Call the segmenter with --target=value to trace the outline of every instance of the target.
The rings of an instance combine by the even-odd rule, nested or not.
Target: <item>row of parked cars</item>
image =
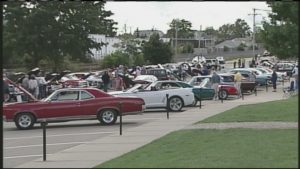
[[[123,115],[141,113],[146,109],[159,108],[166,108],[172,111],[179,111],[185,106],[195,106],[199,100],[211,100],[215,94],[211,86],[211,75],[205,76],[193,76],[187,81],[181,81],[175,78],[170,78],[172,71],[160,65],[156,68],[150,68],[142,75],[138,76],[133,80],[135,85],[133,87],[123,91],[113,91],[106,93],[101,90],[101,72],[91,74],[82,72],[64,74],[60,79],[65,85],[69,84],[71,88],[61,88],[53,89],[52,93],[46,98],[39,100],[35,98],[28,92],[20,86],[14,86],[20,91],[27,95],[29,99],[25,102],[21,102],[7,103],[3,104],[3,116],[6,121],[14,122],[17,128],[22,129],[29,129],[33,127],[35,123],[43,121],[51,122],[75,120],[90,119],[97,119],[103,124],[111,125],[115,123],[118,116]],[[233,69],[226,73],[218,73],[221,77],[221,83],[219,87],[220,91],[218,95],[220,99],[227,99],[228,97],[238,95],[238,92],[234,85],[234,73],[239,70],[243,76],[242,89],[243,92],[248,91],[252,92],[256,89],[257,85],[265,85],[269,83],[272,71],[262,66],[257,68],[245,68]],[[250,73],[255,73],[256,77],[254,81],[249,80]],[[277,72],[282,81],[287,74]],[[96,85],[90,85],[98,78]]]

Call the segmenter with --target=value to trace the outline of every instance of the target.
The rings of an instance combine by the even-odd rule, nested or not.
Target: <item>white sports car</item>
[[[145,103],[146,109],[157,108],[169,108],[170,111],[180,111],[184,105],[185,106],[192,105],[194,101],[194,93],[192,92],[192,88],[188,88],[164,89],[160,89],[153,87],[150,90],[146,85],[145,89],[141,84],[136,84],[135,86],[125,91],[121,91],[109,92],[108,94],[114,95],[131,96],[136,96],[144,99]],[[166,95],[168,94],[169,101],[167,107],[167,99]]]

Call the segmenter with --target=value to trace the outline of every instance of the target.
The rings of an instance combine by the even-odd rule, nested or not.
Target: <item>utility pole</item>
[[[258,13],[256,13],[256,10],[264,11],[271,12],[271,10],[260,9],[254,8],[253,9],[253,14],[247,14],[249,15],[253,15],[253,33],[252,37],[253,35],[252,40],[253,54],[254,58],[255,56],[255,39],[256,27],[255,16],[258,15],[262,15]]]
[[[176,19],[175,24],[175,55],[173,59],[173,62],[175,62],[175,58],[177,54],[177,35],[178,37],[177,33],[178,35],[177,25],[178,19]]]
[[[249,14],[249,15],[253,15],[253,28],[252,41],[253,55],[254,58],[255,56],[255,35],[256,29],[255,26],[256,28],[255,17],[256,15],[260,15],[261,14],[257,14],[256,11],[258,9],[254,8],[253,9],[253,14]]]

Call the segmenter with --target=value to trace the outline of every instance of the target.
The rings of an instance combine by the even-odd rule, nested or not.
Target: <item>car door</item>
[[[55,95],[52,96],[45,107],[43,112],[46,118],[65,118],[77,116],[81,114],[79,96],[79,91],[77,90],[64,90],[62,91],[57,91]]]

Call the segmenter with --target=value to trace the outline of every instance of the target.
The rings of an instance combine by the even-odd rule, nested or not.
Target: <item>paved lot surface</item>
[[[282,99],[283,94],[281,90],[282,86],[278,85],[278,92],[272,92],[270,87],[267,93],[265,88],[260,88],[256,97],[254,94],[244,96],[244,100],[232,98],[221,103],[221,101],[203,101],[201,110],[199,107],[185,107],[182,112],[170,113],[170,119],[166,118],[166,111],[160,110],[144,113],[143,115],[127,116],[123,118],[124,125],[122,135],[119,134],[119,123],[112,126],[100,126],[97,121],[86,121],[50,124],[47,134],[47,161],[43,161],[41,157],[42,153],[42,131],[40,127],[37,127],[33,130],[23,131],[19,131],[14,128],[13,124],[5,124],[4,129],[4,167],[29,168],[89,168],[133,150],[142,146],[173,131],[184,129],[199,121],[222,112],[243,104],[251,104]],[[294,127],[295,124],[290,124]]]

